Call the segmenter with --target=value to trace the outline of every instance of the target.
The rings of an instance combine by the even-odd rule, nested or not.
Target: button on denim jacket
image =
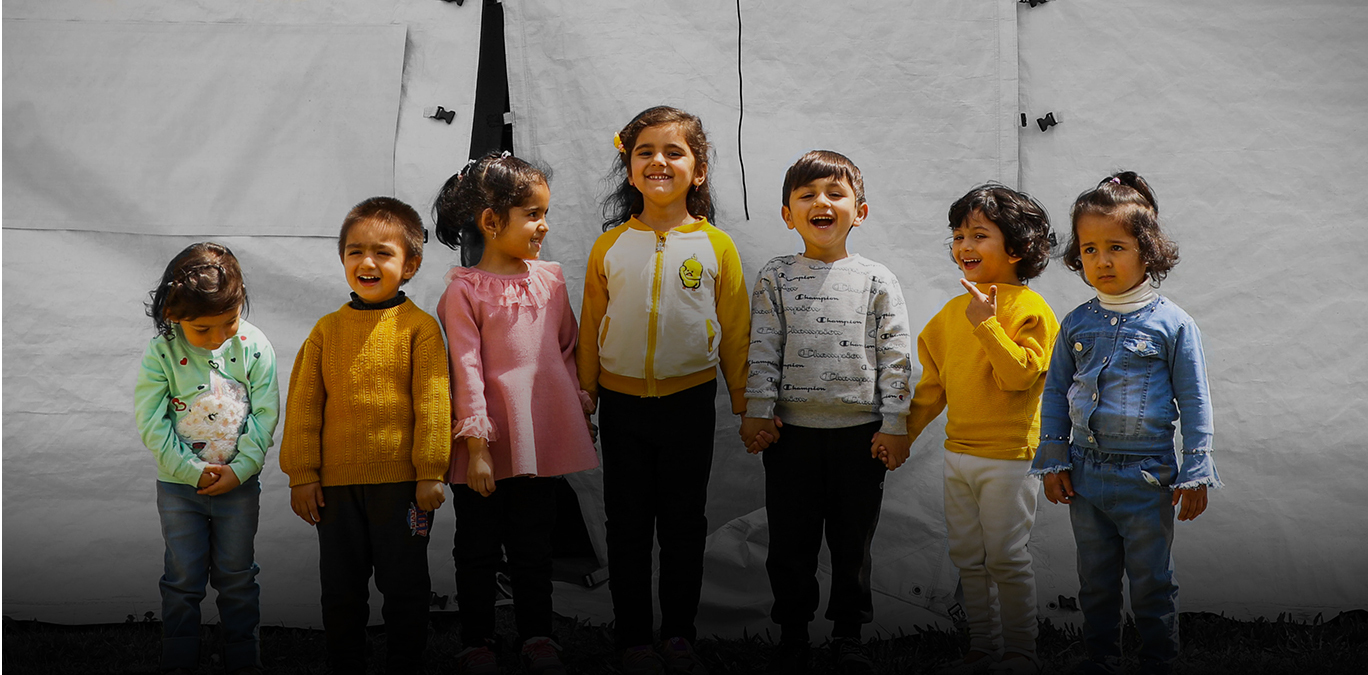
[[[1192,317],[1164,297],[1158,296],[1148,305],[1127,315],[1104,309],[1096,297],[1072,311],[1062,322],[1048,371],[1042,399],[1041,439],[1030,473],[1039,475],[1071,469],[1069,446],[1119,454],[1174,457],[1174,421],[1181,418],[1183,462],[1174,489],[1188,489],[1203,485],[1222,487],[1211,459],[1212,409],[1199,330]]]

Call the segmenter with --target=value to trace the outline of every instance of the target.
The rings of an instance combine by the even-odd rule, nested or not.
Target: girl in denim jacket
[[[1140,671],[1147,673],[1170,673],[1179,647],[1177,593],[1171,553],[1175,512],[1179,520],[1193,520],[1207,508],[1207,487],[1222,487],[1211,459],[1212,412],[1200,335],[1193,318],[1154,290],[1178,261],[1177,247],[1159,229],[1156,200],[1147,183],[1134,172],[1119,172],[1078,197],[1071,210],[1072,234],[1063,261],[1097,291],[1097,296],[1070,312],[1062,323],[1043,391],[1040,445],[1031,472],[1043,476],[1046,499],[1069,505],[1078,558],[1087,660],[1083,672],[1111,673],[1120,658],[1123,571],[1130,577],[1132,610],[1141,640]],[[1181,467],[1174,446],[1174,420],[1181,419],[1183,445]]]

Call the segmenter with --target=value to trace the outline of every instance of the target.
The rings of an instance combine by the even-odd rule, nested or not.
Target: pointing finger
[[[965,289],[977,300],[986,302],[989,299],[973,285],[973,283],[968,281],[967,279],[961,278],[960,282]]]

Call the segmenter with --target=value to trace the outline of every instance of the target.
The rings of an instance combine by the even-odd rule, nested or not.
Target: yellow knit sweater
[[[926,326],[918,338],[918,355],[924,372],[915,392],[908,421],[909,437],[914,438],[948,406],[945,446],[948,450],[986,458],[1018,460],[1033,458],[1039,441],[1041,393],[1059,325],[1050,307],[1039,294],[1025,286],[997,284],[997,314],[974,327],[965,315],[970,296],[966,293],[950,300]],[[987,293],[990,284],[978,284],[979,291]]]
[[[442,480],[448,466],[451,441],[450,391],[446,351],[439,323],[409,300],[397,306],[381,310],[358,310],[347,305],[319,320],[297,355],[292,372],[279,462],[293,486],[321,481],[323,486],[406,482],[416,480]]]

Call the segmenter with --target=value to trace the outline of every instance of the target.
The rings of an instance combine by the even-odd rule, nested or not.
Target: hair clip
[[[512,157],[512,151],[504,150],[499,157],[500,160]]]
[[[464,179],[468,172],[471,167],[477,164],[479,160],[475,158],[471,158],[457,174],[458,179]]]
[[[1122,185],[1121,181],[1117,177],[1113,176],[1103,182],[1109,182],[1118,185]]]
[[[625,153],[625,149],[620,137],[620,133],[615,133],[613,140],[615,147],[619,153]]]

